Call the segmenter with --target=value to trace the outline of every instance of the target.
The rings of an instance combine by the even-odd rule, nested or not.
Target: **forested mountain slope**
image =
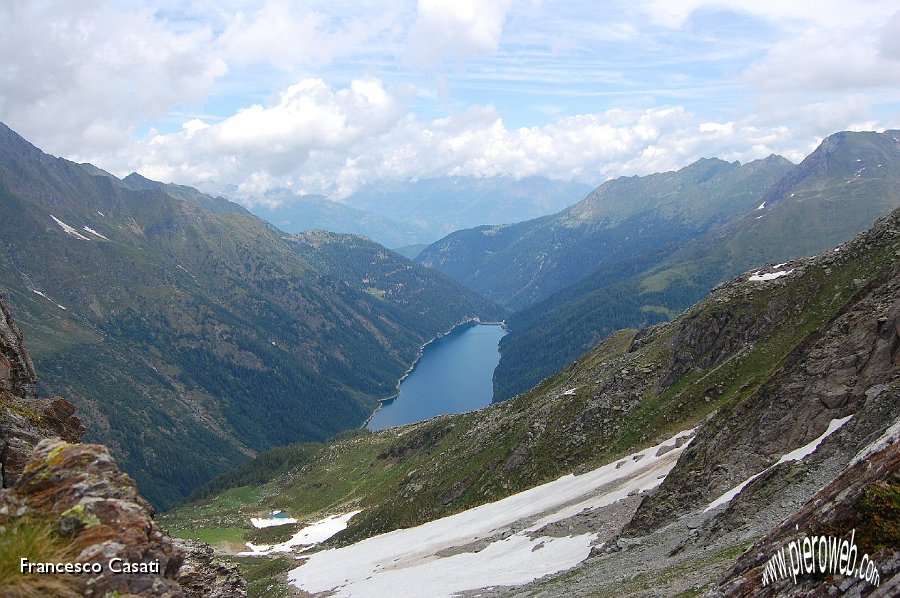
[[[510,333],[502,340],[502,359],[495,373],[495,400],[502,400],[522,391],[561,368],[596,343],[619,328],[653,324],[671,318],[702,297],[719,282],[748,269],[808,255],[842,243],[866,228],[876,219],[900,205],[900,131],[880,133],[837,133],[824,140],[818,149],[752,202],[752,207],[730,222],[694,239],[631,256],[590,275],[541,302],[517,312],[509,319]]]
[[[455,232],[423,251],[416,259],[421,263],[440,270],[491,298],[517,309],[522,309],[595,272],[618,268],[622,263],[637,260],[652,264],[657,252],[696,236],[756,206],[759,195],[789,170],[792,165],[780,156],[745,164],[705,158],[678,171],[639,177],[624,177],[606,182],[580,202],[554,215],[510,225],[484,226]]]
[[[425,269],[373,243],[350,237],[334,237],[323,250],[293,239],[234,204],[187,187],[157,183],[132,174],[122,181],[96,168],[48,156],[0,124],[0,288],[19,318],[46,393],[63,395],[77,405],[87,427],[87,438],[105,443],[154,504],[165,507],[211,476],[269,447],[300,440],[323,440],[364,420],[382,397],[389,396],[424,342],[465,319],[479,316],[494,319],[501,315],[495,306],[439,273]],[[353,262],[355,269],[346,272],[341,264]]]

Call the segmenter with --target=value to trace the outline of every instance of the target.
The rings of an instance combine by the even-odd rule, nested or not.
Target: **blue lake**
[[[490,405],[493,395],[492,378],[493,372],[499,362],[498,344],[506,332],[500,325],[471,325],[457,327],[452,333],[429,344],[414,369],[402,383],[397,397],[376,412],[367,425],[370,430],[377,430],[420,421],[444,414],[466,412]]]

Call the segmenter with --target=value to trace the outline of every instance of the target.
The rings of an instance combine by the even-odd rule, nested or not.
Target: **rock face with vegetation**
[[[764,318],[752,317],[748,310],[735,310],[734,292],[744,289],[726,284],[715,296],[716,300],[684,314],[686,325],[673,340],[679,347],[662,382],[672,382],[695,367],[711,368],[777,334],[777,326],[802,326],[814,300],[836,293],[835,281],[828,276],[858,256],[869,254],[883,265],[871,278],[854,278],[840,283],[850,294],[845,303],[785,356],[778,369],[754,381],[754,389],[742,401],[724,405],[698,434],[697,441],[687,449],[658,492],[644,502],[630,529],[646,531],[667,521],[673,515],[707,502],[746,478],[777,461],[780,456],[820,435],[832,420],[851,415],[884,399],[883,395],[900,376],[900,255],[873,249],[896,247],[900,234],[896,219],[883,219],[870,231],[836,251],[780,267],[808,280],[802,290],[794,287],[794,293],[777,295],[768,299]],[[863,439],[878,431],[879,422],[856,430],[856,437]]]
[[[895,426],[874,448],[853,461],[848,468],[795,512],[748,549],[718,583],[707,594],[711,596],[797,596],[846,594],[863,596],[877,586],[879,596],[900,595],[900,477],[900,426]],[[857,547],[855,561],[858,568],[865,554],[877,568],[879,579],[877,585],[856,575],[847,576],[823,575],[822,571],[798,575],[796,584],[791,577],[763,584],[763,572],[767,562],[783,547],[798,537],[798,529],[805,532],[799,536],[847,537],[847,531],[852,530],[854,543]]]
[[[0,391],[16,395],[25,398],[34,398],[36,394],[36,388],[37,379],[32,362],[24,346],[20,332],[12,318],[5,303],[0,297]]]
[[[36,392],[37,378],[30,358],[23,342],[21,334],[13,319],[5,302],[0,295],[0,475],[3,489],[13,486],[21,474],[33,448],[42,438],[57,436],[76,443],[83,435],[83,427],[80,420],[74,415],[75,407],[58,396],[49,401],[38,400]]]
[[[122,473],[104,445],[77,444],[83,430],[72,405],[57,397],[50,402],[36,398],[35,387],[37,380],[19,332],[4,301],[0,297],[0,337],[2,410],[0,414],[0,440],[3,444],[3,488],[0,492],[0,586],[6,596],[58,596],[128,594],[165,597],[245,596],[245,584],[234,569],[213,562],[206,546],[181,546],[153,521],[154,509],[139,495],[133,479]],[[21,558],[33,563],[99,563],[100,573],[62,575],[21,572]],[[136,568],[133,573],[115,573],[124,562]]]

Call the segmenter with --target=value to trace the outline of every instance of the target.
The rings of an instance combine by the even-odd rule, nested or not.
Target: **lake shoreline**
[[[360,426],[360,429],[366,429],[373,418],[384,406],[393,402],[399,395],[401,385],[413,372],[421,360],[426,348],[433,343],[439,340],[450,336],[462,327],[468,328],[472,326],[482,325],[487,326],[500,326],[505,330],[509,329],[505,320],[495,321],[484,321],[477,317],[471,317],[463,320],[454,325],[448,330],[433,337],[424,343],[418,348],[416,356],[413,362],[402,376],[397,380],[395,388],[395,392],[388,397],[377,399],[378,404],[373,411]]]

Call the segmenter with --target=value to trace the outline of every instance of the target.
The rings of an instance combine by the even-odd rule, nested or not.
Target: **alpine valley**
[[[345,429],[361,425],[381,400],[395,394],[397,381],[415,360],[420,346],[464,320],[502,318],[502,310],[438,272],[421,267],[364,238],[320,232],[288,236],[234,204],[187,187],[159,184],[134,174],[122,180],[91,167],[46,155],[0,124],[0,287],[25,335],[46,395],[61,394],[77,405],[87,428],[86,438],[106,444],[152,503],[165,509],[202,482],[265,449],[295,441],[324,440]]]
[[[0,563],[17,562],[27,545],[34,560],[130,559],[161,564],[157,574],[18,578],[0,564],[0,582],[33,583],[33,595],[133,593],[150,596],[600,596],[897,595],[900,590],[900,132],[834,134],[797,166],[778,156],[743,164],[706,158],[675,172],[611,180],[553,216],[457,231],[423,250],[413,262],[364,237],[317,230],[286,233],[223,198],[133,175],[120,179],[93,166],[49,156],[0,125],[0,309],[0,440],[3,444],[0,503]],[[508,320],[495,381],[495,403],[483,409],[374,432],[360,426],[415,362],[424,344],[464,321]],[[776,559],[782,548],[807,536],[853,542],[858,570],[800,573]],[[138,491],[167,512],[157,516]]]
[[[160,521],[177,535],[215,539],[247,573],[251,593],[288,596],[297,588],[309,595],[364,596],[694,596],[805,596],[813,592],[890,596],[900,591],[900,340],[900,213],[898,209],[853,240],[814,256],[746,272],[728,281],[669,323],[619,331],[531,390],[481,410],[373,433],[360,431],[323,445],[296,445],[275,450],[213,481]],[[766,570],[767,562],[792,540],[828,536],[856,543],[859,558],[875,564],[879,577],[857,573],[791,576],[790,568]]]

